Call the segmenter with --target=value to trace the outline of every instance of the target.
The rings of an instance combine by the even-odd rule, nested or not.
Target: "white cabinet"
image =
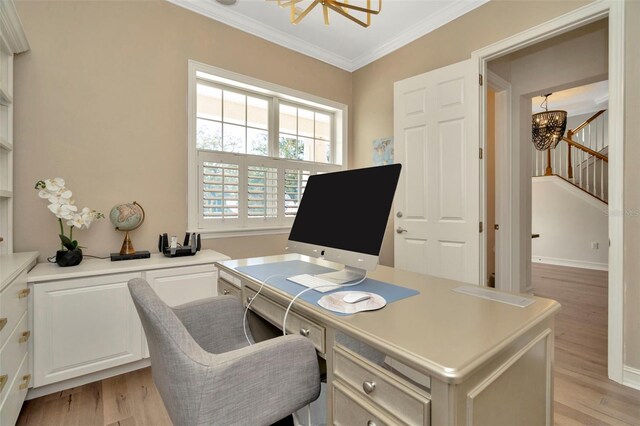
[[[40,263],[28,275],[29,286],[33,294],[33,307],[31,315],[33,327],[33,389],[28,398],[35,397],[97,380],[149,365],[147,345],[138,315],[127,287],[128,281],[133,278],[144,278],[168,305],[173,306],[199,299],[215,296],[218,272],[213,263],[229,257],[211,250],[204,250],[193,256],[178,258],[167,258],[157,253],[148,259],[115,262],[94,259],[86,260],[76,267],[61,268],[54,264]]]
[[[140,273],[128,273],[86,278],[68,279],[34,286],[34,333],[37,337],[34,341],[34,386],[37,387],[135,361],[142,358],[142,333],[141,324],[128,290],[127,283],[130,279],[142,277]]]
[[[28,358],[29,347],[33,334],[29,326],[27,313],[29,292],[27,285],[27,272],[35,263],[39,253],[27,253],[5,254],[0,255],[0,425],[10,425],[15,424],[31,380]]]
[[[217,294],[217,269],[212,265],[197,266],[167,269],[150,271],[145,273],[145,277],[148,282],[164,302],[171,306],[175,306],[196,300],[216,296]]]

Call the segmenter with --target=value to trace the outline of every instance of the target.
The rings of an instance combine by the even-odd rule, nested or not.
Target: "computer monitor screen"
[[[376,267],[401,168],[400,164],[350,170],[311,176],[308,181],[295,219],[289,237],[288,250],[313,256],[321,257],[363,270],[370,270]]]

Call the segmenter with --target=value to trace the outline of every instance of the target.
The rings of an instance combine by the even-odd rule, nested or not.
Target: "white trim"
[[[617,382],[622,382],[623,375],[624,345],[623,331],[624,323],[624,287],[623,276],[624,248],[623,215],[624,163],[623,159],[624,139],[624,2],[598,0],[525,31],[473,52],[471,57],[479,62],[481,72],[486,75],[487,65],[489,61],[590,23],[608,16],[609,40],[609,146],[609,226],[610,246],[609,250],[608,367],[609,378]],[[514,259],[521,261],[515,263],[511,280],[518,282],[522,280],[519,263],[530,261],[520,252],[519,240],[515,240],[512,249]],[[520,217],[517,222],[521,229],[513,229],[512,238],[526,237],[530,231],[527,221]],[[486,121],[485,103],[481,110],[481,122]],[[484,126],[481,126],[482,147],[485,141]],[[513,173],[519,172],[512,168]]]
[[[449,2],[449,4],[428,17],[409,27],[397,36],[392,38],[387,42],[358,56],[350,61],[350,67],[347,71],[355,71],[381,58],[454,20],[467,13],[488,2],[490,0],[457,0]]]
[[[212,1],[192,0],[166,0],[171,3],[220,22],[289,49],[319,60],[347,71],[352,72],[388,54],[425,35],[484,4],[490,0],[454,0],[427,18],[409,27],[387,42],[364,53],[352,59],[319,47],[314,44],[286,32],[265,25],[260,21],[241,14],[228,7],[220,6]]]
[[[495,288],[506,292],[520,292],[517,282],[510,279],[512,275],[512,242],[510,236],[513,231],[512,188],[512,180],[504,177],[509,175],[511,152],[511,132],[512,112],[511,108],[512,96],[512,88],[511,83],[487,69],[487,86],[491,88],[496,92],[495,99],[495,116],[501,126],[495,126],[495,175],[496,183],[495,200],[496,204],[495,215],[496,221],[501,226],[495,237],[496,249],[495,264],[496,275]],[[486,173],[483,173],[482,178],[486,183]],[[482,143],[487,143],[483,139]]]
[[[30,400],[54,393],[80,386],[89,383],[106,379],[150,366],[151,364],[150,358],[146,358],[130,363],[74,378],[35,388],[30,388],[27,393],[26,400]]]
[[[604,263],[595,262],[583,261],[568,259],[558,258],[539,256],[532,256],[531,261],[535,263],[554,265],[563,266],[593,270],[608,271],[608,264]]]
[[[633,368],[628,366],[624,366],[622,383],[627,386],[640,390],[640,369]]]
[[[608,215],[608,207],[606,203],[595,197],[589,194],[583,190],[560,177],[555,175],[550,176],[536,176],[532,177],[532,184],[549,182],[553,183],[563,190],[577,197],[596,208],[600,209],[604,215]]]
[[[2,32],[3,32],[6,41],[13,54],[21,53],[31,49],[23,29],[22,24],[12,1],[0,1],[0,28],[3,28]]]
[[[219,230],[207,229],[195,229],[187,231],[188,232],[200,233],[202,239],[215,239],[235,237],[244,237],[255,236],[270,235],[289,234],[291,227],[291,225],[281,227],[265,228],[255,228],[247,229],[243,228],[233,229],[223,229]]]

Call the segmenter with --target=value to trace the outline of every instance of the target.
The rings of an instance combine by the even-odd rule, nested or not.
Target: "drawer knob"
[[[4,328],[8,321],[8,319],[6,318],[0,318],[0,331]]]
[[[376,423],[374,421],[370,420],[367,422],[367,426],[376,426]]]
[[[20,384],[19,389],[22,390],[27,389],[31,378],[31,374],[28,374],[23,376],[23,383]]]
[[[252,298],[249,296],[247,296],[246,301],[247,304],[250,304],[252,302]]]
[[[23,289],[18,292],[18,298],[24,298],[28,296],[30,294],[31,290],[30,288],[25,288],[27,289]]]
[[[0,378],[0,391],[1,393],[4,388],[4,387],[8,380],[8,375],[1,375]]]
[[[223,295],[228,295],[231,293],[226,289],[223,290]]]
[[[299,334],[305,337],[308,337],[310,333],[310,330],[305,328],[301,328],[299,333],[301,333]]]
[[[375,382],[369,381],[365,381],[362,385],[363,389],[366,394],[370,394],[374,391],[376,386]]]
[[[20,338],[19,339],[19,343],[23,343],[27,342],[31,334],[31,331],[26,331],[22,333]]]

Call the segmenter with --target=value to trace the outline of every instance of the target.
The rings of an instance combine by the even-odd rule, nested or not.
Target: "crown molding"
[[[490,0],[456,0],[434,14],[410,27],[384,44],[369,51],[353,59],[339,55],[284,32],[270,27],[266,27],[262,22],[238,13],[227,7],[220,6],[212,1],[196,0],[166,0],[171,3],[266,40],[350,72],[354,71],[386,55],[440,27],[489,1]]]
[[[261,22],[252,18],[247,17],[224,6],[219,6],[212,1],[192,0],[167,0],[168,2],[223,23],[230,26],[297,52],[306,55],[348,71],[351,71],[351,61],[342,56],[318,47],[299,38],[273,28],[267,27]]]
[[[404,31],[384,44],[355,58],[351,64],[351,71],[354,71],[365,66],[427,34],[484,4],[490,0],[455,0],[445,7],[441,9],[436,13],[409,27]]]
[[[0,3],[0,28],[2,28],[2,34],[8,46],[14,54],[25,52],[30,49],[30,47],[23,29],[22,24],[16,10],[13,2],[9,0],[2,0]]]

